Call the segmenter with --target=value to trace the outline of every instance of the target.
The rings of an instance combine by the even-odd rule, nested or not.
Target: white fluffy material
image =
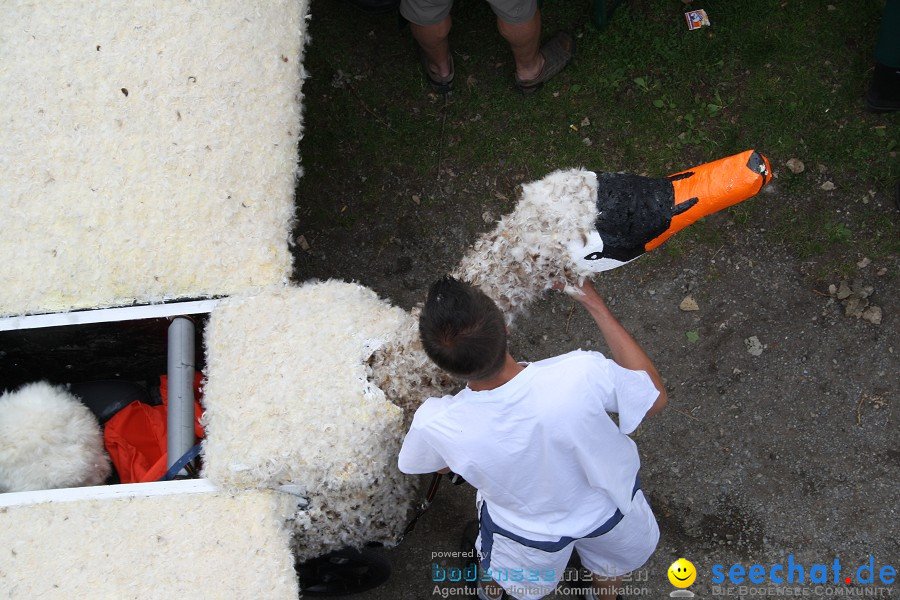
[[[213,2],[160,2],[156,0],[65,2],[27,1],[4,3],[0,29],[0,206],[0,315],[51,311],[228,294],[286,281],[292,269],[287,242],[291,229],[301,121],[302,55],[305,35],[307,0],[217,0]]]
[[[4,598],[28,600],[38,598],[67,600],[73,598],[169,598],[189,599],[212,598],[232,599],[255,598],[295,600],[299,592],[284,519],[292,513],[296,497],[272,491],[251,491],[238,494],[210,493],[46,503],[0,508],[0,583]]]
[[[525,184],[514,212],[501,218],[493,230],[482,235],[463,258],[453,275],[480,288],[497,303],[510,323],[536,298],[557,283],[563,284],[569,293],[578,293],[569,283],[578,282],[594,273],[589,267],[576,263],[570,247],[583,244],[594,231],[598,213],[596,203],[598,183],[595,173],[580,168],[551,173],[541,180]],[[422,347],[417,328],[419,308],[413,310],[409,325],[398,332],[373,358],[374,381],[387,393],[388,397],[411,415],[424,398],[449,393],[453,388],[453,381],[427,358]]]
[[[35,382],[0,396],[0,492],[11,492],[98,485],[108,477],[111,467],[109,458],[105,451],[99,423],[90,410],[63,386],[55,386],[45,382]]]
[[[372,366],[372,380],[385,394],[388,399],[403,409],[407,429],[416,410],[427,397],[432,396],[438,397],[450,393],[461,384],[434,364],[426,355],[419,336],[418,325],[420,308],[416,307],[401,328],[391,336],[389,342],[376,351],[371,360]]]
[[[478,239],[453,274],[457,277],[479,287],[498,304],[510,323],[537,297],[557,282],[564,284],[589,277],[593,271],[577,266],[568,248],[573,241],[587,240],[598,215],[596,203],[598,185],[595,172],[580,169],[553,172],[543,179],[523,185],[522,194],[514,211],[501,219],[495,228]]]
[[[213,310],[206,330],[207,378],[204,395],[206,435],[204,475],[217,485],[231,490],[291,484],[310,500],[309,509],[298,515],[295,524],[297,552],[300,558],[310,558],[344,546],[359,546],[368,541],[395,542],[413,501],[413,480],[397,471],[396,459],[405,430],[405,415],[371,379],[369,362],[373,352],[398,333],[416,326],[412,315],[379,299],[370,289],[354,284],[332,281],[307,283],[299,287],[274,288],[253,296],[229,298]]]

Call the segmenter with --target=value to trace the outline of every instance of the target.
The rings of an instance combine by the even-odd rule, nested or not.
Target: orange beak
[[[677,232],[704,217],[745,200],[758,193],[772,177],[769,161],[762,155],[752,149],[739,154],[695,167],[669,176],[675,195],[675,206],[696,198],[696,203],[685,211],[672,217],[671,223],[668,229],[645,245],[647,251],[657,247]]]

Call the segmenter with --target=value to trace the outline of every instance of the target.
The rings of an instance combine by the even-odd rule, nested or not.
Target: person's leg
[[[655,549],[659,539],[659,530],[653,514],[642,492],[638,491],[633,499],[631,510],[609,531],[597,537],[580,539],[575,542],[575,550],[579,555],[582,565],[592,573],[592,595],[600,600],[616,600],[616,589],[621,589],[622,577],[643,566],[649,559]]]
[[[517,89],[524,94],[532,93],[564,69],[572,59],[575,45],[573,37],[563,32],[559,32],[552,36],[546,44],[540,45],[542,24],[540,11],[537,6],[537,0],[488,0],[497,17],[498,30],[510,45],[516,66],[515,73],[515,81]]]
[[[452,22],[450,15],[453,0],[400,0],[400,14],[409,22],[411,31],[417,45],[417,50],[420,66],[427,81],[435,92],[445,94],[450,91],[453,79],[453,63],[449,45],[449,34]]]
[[[875,66],[866,97],[867,108],[875,112],[891,112],[900,110],[900,34],[896,33],[900,30],[900,0],[887,0],[882,17],[879,35],[875,52]]]
[[[507,537],[501,533],[495,533],[490,526],[486,527],[482,524],[482,529],[476,542],[476,549],[480,558],[479,573],[479,599],[495,600],[500,598],[518,600],[538,600],[552,593],[560,580],[573,550],[573,544],[547,549],[542,549],[531,546],[545,542],[527,542],[533,545],[524,545]]]
[[[420,25],[410,22],[410,28],[413,36],[424,54],[428,70],[435,79],[446,79],[452,72],[449,44],[449,34],[452,23],[451,17],[448,13],[441,21],[434,25]]]
[[[521,80],[531,80],[536,78],[540,73],[544,63],[544,59],[540,52],[541,16],[539,8],[530,19],[521,23],[509,23],[498,16],[497,23],[499,32],[510,45],[516,66],[516,75]]]
[[[887,0],[883,13],[875,53],[876,62],[892,67],[900,68],[900,0]]]
[[[622,582],[621,578],[610,579],[602,577],[593,573],[591,594],[594,596],[589,600],[615,600],[619,597],[615,591],[621,587]]]

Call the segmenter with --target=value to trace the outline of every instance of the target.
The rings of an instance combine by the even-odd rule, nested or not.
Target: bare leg
[[[541,16],[539,8],[530,20],[523,23],[515,24],[508,23],[498,18],[498,30],[510,45],[516,66],[516,74],[520,80],[532,80],[540,73],[544,63],[544,59],[540,52]]]
[[[613,579],[601,578],[595,574],[593,576],[593,585],[592,590],[594,595],[597,600],[615,600],[617,596],[616,590],[621,587],[622,579],[620,578]]]
[[[424,52],[431,72],[438,77],[447,77],[451,71],[449,43],[448,38],[452,22],[450,14],[436,25],[424,26],[410,23],[412,35]]]

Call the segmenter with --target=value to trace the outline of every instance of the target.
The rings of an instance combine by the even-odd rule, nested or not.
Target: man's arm
[[[660,412],[667,403],[667,394],[660,375],[650,359],[629,332],[624,328],[610,311],[602,297],[598,294],[590,280],[587,280],[578,288],[584,295],[573,295],[586,309],[593,318],[601,332],[609,348],[615,362],[626,369],[645,371],[650,377],[659,394],[653,405],[646,414],[651,416]]]

